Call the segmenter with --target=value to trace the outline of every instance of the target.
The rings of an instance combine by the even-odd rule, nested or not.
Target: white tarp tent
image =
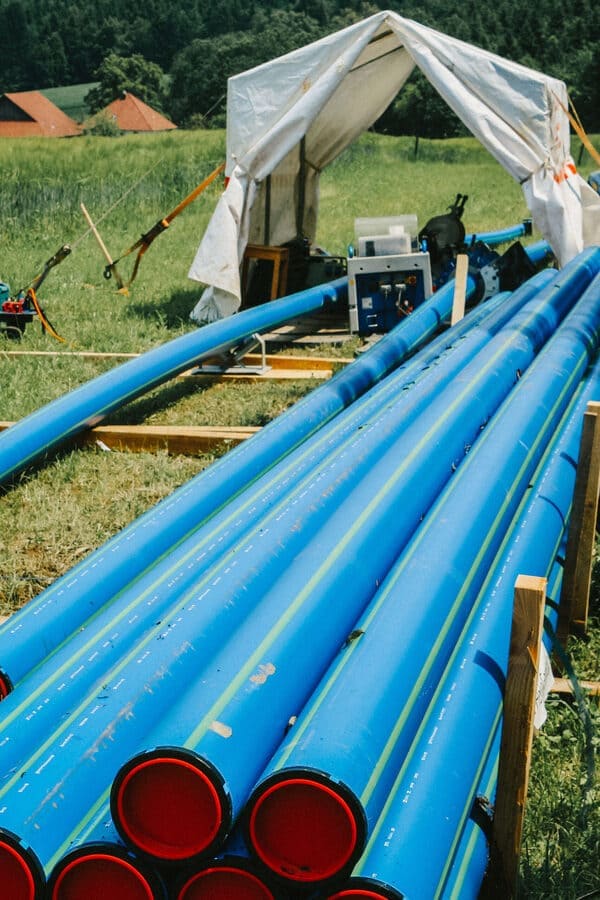
[[[600,199],[578,174],[571,158],[566,86],[562,82],[387,11],[379,13],[305,47],[229,79],[227,103],[227,187],[217,205],[191,267],[188,277],[209,285],[191,316],[202,322],[234,313],[240,306],[240,266],[247,242],[279,245],[302,234],[314,241],[318,208],[319,173],[382,114],[417,65],[466,126],[521,185],[535,225],[550,243],[562,265],[588,244],[600,241]],[[268,201],[268,234],[265,234],[265,205]]]

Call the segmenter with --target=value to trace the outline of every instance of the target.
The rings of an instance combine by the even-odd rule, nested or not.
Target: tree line
[[[128,88],[184,126],[223,126],[227,77],[305,44],[385,7],[368,2],[349,3],[345,0],[231,0],[145,0],[142,10],[138,0],[0,0],[0,34],[4,35],[0,83],[0,93],[97,81],[101,84],[88,98],[94,110],[115,98],[120,90]],[[595,0],[566,0],[558,5],[549,0],[528,4],[510,0],[462,0],[460,7],[437,0],[404,0],[395,9],[402,15],[566,81],[572,99],[587,131],[600,132],[600,55],[597,38],[600,25],[600,4]],[[418,72],[377,124],[378,130],[438,138],[462,134],[462,126]]]

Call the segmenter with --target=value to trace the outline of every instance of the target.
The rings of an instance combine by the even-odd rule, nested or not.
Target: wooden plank
[[[344,366],[352,362],[352,359],[343,357],[339,358],[333,357],[299,356],[295,356],[283,354],[266,355],[266,364],[272,368],[293,369],[330,370],[336,366]],[[247,354],[244,358],[244,364],[251,365],[262,365],[262,356],[259,354]]]
[[[281,354],[267,354],[265,359],[266,365],[274,369],[297,370],[323,370],[328,371],[336,366],[344,366],[354,360],[348,358],[305,356],[296,356]],[[0,350],[0,355],[10,357],[65,357],[82,358],[94,360],[117,359],[125,360],[140,357],[139,353],[124,353],[81,351],[46,351]],[[243,358],[244,364],[253,366],[262,365],[262,355],[250,353]]]
[[[164,450],[173,455],[186,455],[210,451],[224,445],[234,446],[247,439],[261,429],[257,427],[216,428],[197,426],[98,426],[86,435],[85,442],[89,444],[100,442],[112,450],[126,450],[131,452]]]
[[[555,676],[553,684],[550,692],[559,694],[560,695],[573,695],[573,687],[570,681],[565,678],[556,678]],[[579,685],[584,693],[588,693],[592,696],[600,696],[600,682],[596,681],[579,681]]]
[[[505,688],[503,721],[496,802],[493,826],[492,882],[502,886],[500,897],[515,897],[517,889],[522,831],[529,776],[538,669],[546,592],[546,578],[520,575],[516,581],[508,668]]]
[[[273,347],[292,344],[301,347],[308,347],[328,344],[333,345],[340,345],[345,343],[350,340],[353,336],[348,330],[336,329],[305,331],[300,332],[291,328],[286,331],[282,329],[275,332],[264,334],[263,337],[268,347]]]
[[[256,427],[168,426],[155,425],[125,426],[107,425],[94,428],[77,437],[74,442],[79,445],[87,445],[101,443],[111,450],[123,450],[132,452],[165,450],[171,454],[194,454],[213,450],[223,445],[233,446],[250,437],[261,428]],[[0,422],[0,431],[10,426],[11,422]]]
[[[90,351],[50,351],[28,350],[10,350],[0,349],[0,356],[5,357],[65,357],[82,358],[94,360],[115,359],[121,359],[125,360],[140,357],[139,353],[98,352]]]
[[[465,314],[466,294],[467,281],[469,258],[467,254],[458,253],[456,259],[456,267],[454,285],[453,304],[451,316],[451,325],[454,325],[463,319]]]
[[[587,624],[598,511],[598,496],[600,488],[600,402],[590,402],[584,415],[574,494],[569,526],[558,628],[559,639],[564,640],[574,625],[580,630],[586,631]]]
[[[333,373],[331,369],[309,369],[295,368],[290,370],[282,369],[268,369],[263,372],[250,370],[246,373],[242,369],[220,372],[202,371],[201,367],[188,370],[178,376],[176,380],[194,380],[205,381],[209,380],[216,383],[227,382],[247,382],[256,383],[270,381],[303,380],[311,379],[325,380],[331,377]]]

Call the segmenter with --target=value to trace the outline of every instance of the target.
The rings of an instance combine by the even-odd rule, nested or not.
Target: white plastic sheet
[[[236,311],[240,303],[240,267],[247,242],[282,244],[301,233],[314,240],[318,210],[319,173],[382,114],[417,65],[463,122],[499,162],[521,185],[535,224],[563,265],[587,244],[600,243],[600,197],[590,197],[570,155],[565,83],[460,41],[391,12],[381,12],[310,45],[229,79],[227,109],[227,186],[210,221],[189,272],[190,278],[210,285],[192,315],[199,321]],[[269,234],[265,234],[265,179],[270,176]]]

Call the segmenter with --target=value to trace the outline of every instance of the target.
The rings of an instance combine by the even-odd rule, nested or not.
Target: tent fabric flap
[[[520,182],[535,225],[552,246],[561,266],[582,249],[585,241],[600,242],[600,197],[581,196],[584,185],[571,158],[566,86],[562,82],[388,11],[379,13],[291,53],[229,79],[227,107],[227,187],[219,201],[190,268],[189,277],[209,286],[191,316],[200,322],[232,313],[240,306],[240,267],[247,241],[282,244],[302,234],[315,239],[320,172],[381,115],[417,65],[456,114],[513,178]],[[269,177],[269,203],[266,209],[266,181]]]

